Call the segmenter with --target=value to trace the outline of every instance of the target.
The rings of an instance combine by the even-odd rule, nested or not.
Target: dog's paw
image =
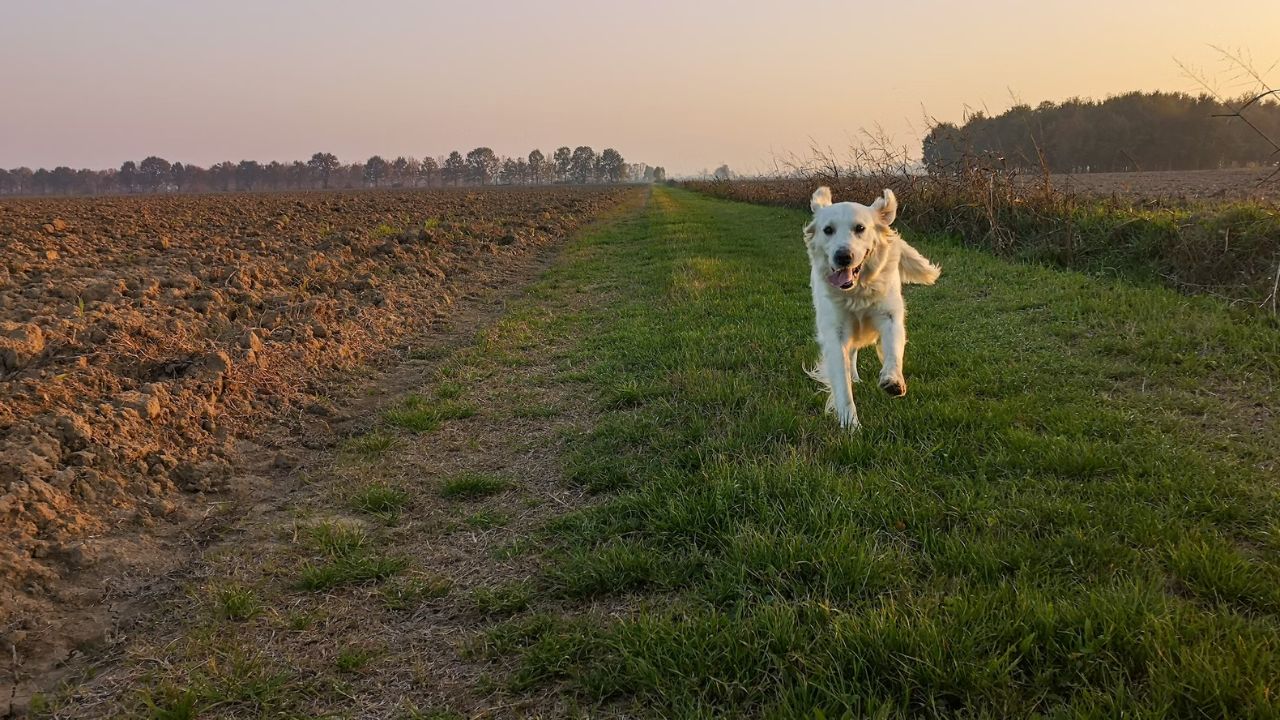
[[[886,378],[881,378],[879,382],[880,387],[889,395],[893,397],[901,397],[905,395],[907,391],[907,386],[904,379],[900,377],[890,377]]]
[[[843,412],[837,411],[836,413],[840,426],[845,429],[852,430],[857,430],[860,425],[856,412]]]

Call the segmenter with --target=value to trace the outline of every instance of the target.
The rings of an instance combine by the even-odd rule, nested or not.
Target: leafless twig
[[[1272,148],[1270,158],[1280,154],[1280,144],[1243,114],[1246,110],[1272,96],[1280,97],[1280,90],[1271,87],[1254,67],[1250,59],[1245,57],[1241,52],[1232,52],[1217,46],[1210,45],[1227,63],[1252,82],[1254,89],[1243,104],[1230,113],[1218,113],[1211,116],[1218,118],[1236,118],[1242,121],[1257,135]],[[1183,63],[1175,60],[1186,75],[1197,82],[1222,102],[1226,102],[1204,75],[1193,70]],[[1280,165],[1258,182],[1259,187],[1280,176]]]

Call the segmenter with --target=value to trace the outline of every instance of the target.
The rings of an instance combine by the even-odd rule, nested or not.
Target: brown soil
[[[1197,200],[1249,200],[1280,201],[1280,175],[1264,183],[1275,168],[1262,169],[1227,169],[1223,170],[1096,173],[1052,176],[1054,185],[1062,189],[1097,195],[1115,195],[1131,199]]]
[[[239,504],[246,509],[203,547],[194,562],[169,576],[116,619],[107,645],[64,664],[71,684],[50,701],[49,718],[116,718],[136,714],[140,697],[162,697],[164,687],[184,688],[204,683],[210,658],[238,655],[251,658],[237,670],[248,675],[267,667],[292,676],[282,689],[293,709],[306,716],[413,717],[412,710],[467,708],[466,716],[519,717],[531,707],[559,707],[553,697],[515,703],[483,682],[491,666],[466,650],[494,617],[475,608],[472,592],[529,577],[536,570],[526,558],[501,553],[553,516],[584,504],[583,494],[563,483],[560,451],[566,431],[585,427],[590,412],[551,379],[556,370],[547,348],[539,348],[537,363],[493,362],[475,348],[503,346],[506,327],[493,325],[513,295],[505,288],[475,297],[415,347],[410,358],[351,382],[332,402],[342,420],[330,426],[332,437],[358,437],[407,395],[433,397],[443,378],[467,378],[466,402],[477,404],[476,417],[451,422],[428,434],[400,433],[394,446],[370,458],[344,451],[342,446],[295,450],[299,468],[279,474],[275,486]],[[316,594],[297,591],[295,570],[304,560],[307,532],[321,523],[362,529],[413,561],[403,574],[388,581]],[[386,524],[350,507],[351,490],[373,483],[408,490],[411,503]],[[509,480],[510,488],[485,499],[452,501],[438,497],[439,482],[462,472],[479,472]],[[252,588],[265,605],[261,614],[245,623],[216,618],[217,591],[226,587]],[[353,647],[373,654],[371,666],[343,676],[338,694],[331,685],[336,655]],[[408,597],[403,606],[387,607],[387,591],[412,588],[416,582],[441,587],[443,596]],[[554,417],[523,417],[512,413],[512,403],[557,408]],[[230,703],[218,716],[255,716],[252,703]],[[499,525],[474,527],[465,522],[470,512],[503,519]]]
[[[223,528],[238,499],[258,495],[305,459],[299,451],[277,451],[247,442],[282,422],[307,444],[325,447],[344,418],[331,399],[357,369],[388,358],[402,340],[429,331],[486,288],[500,291],[528,278],[539,256],[584,222],[634,193],[624,189],[493,190],[446,192],[393,191],[13,201],[0,203],[0,489],[0,645],[12,659],[0,673],[0,707],[47,682],[78,648],[103,643],[122,618],[172,587],[171,573]]]

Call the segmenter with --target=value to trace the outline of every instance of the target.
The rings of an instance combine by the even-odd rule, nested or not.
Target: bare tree
[[[379,187],[382,181],[388,174],[388,162],[380,156],[376,155],[369,158],[364,165],[363,178],[366,183],[375,187]]]
[[[139,180],[139,171],[137,165],[132,161],[126,161],[121,166],[117,175],[117,179],[120,189],[126,192],[134,192]]]
[[[190,179],[187,166],[180,162],[174,162],[170,168],[169,179],[174,186],[176,190],[180,192],[186,188]]]
[[[596,169],[596,154],[590,146],[580,146],[574,149],[571,157],[569,174],[575,183],[584,184],[590,182],[594,177]]]
[[[572,163],[573,152],[568,146],[562,146],[555,151],[553,155],[555,178],[556,182],[562,182],[566,181],[570,178]]]
[[[429,156],[425,156],[420,163],[419,171],[419,175],[423,182],[428,187],[434,185],[439,175],[440,170],[438,162],[433,158]]]
[[[599,159],[600,171],[600,178],[609,182],[621,182],[627,179],[627,165],[623,157],[616,149],[607,148],[601,152]]]
[[[235,166],[235,182],[237,190],[251,190],[256,187],[263,177],[263,167],[259,162],[252,160],[242,160]]]
[[[57,166],[49,175],[48,181],[50,190],[54,193],[64,195],[68,194],[72,191],[75,180],[75,171],[67,166]]]
[[[273,160],[262,168],[262,177],[267,186],[273,189],[278,189],[284,186],[287,181],[287,166],[282,163]]]
[[[470,181],[481,185],[486,184],[495,176],[500,168],[500,162],[493,150],[487,147],[480,147],[474,149],[467,154],[466,162],[467,176]]]
[[[530,176],[532,183],[539,183],[543,182],[543,175],[545,171],[546,161],[544,154],[539,149],[534,149],[529,153],[527,162],[528,162]]]
[[[308,168],[321,180],[322,187],[327,189],[329,187],[330,177],[332,173],[340,164],[336,156],[330,153],[325,153],[319,152],[314,154],[307,163]]]
[[[460,152],[455,150],[451,152],[443,164],[443,181],[456,185],[464,179],[466,171],[466,162],[463,158]]]
[[[410,155],[406,159],[406,165],[404,171],[404,182],[414,187],[419,186],[421,162]]]
[[[409,164],[408,159],[403,156],[398,156],[395,160],[390,163],[390,174],[393,186],[398,186],[402,184],[408,172]]]
[[[153,192],[167,181],[171,168],[171,164],[162,158],[155,156],[148,156],[138,165],[139,176],[144,187],[149,191]]]

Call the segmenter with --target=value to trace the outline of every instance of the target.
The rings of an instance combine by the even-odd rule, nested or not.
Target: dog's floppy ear
[[[811,211],[816,212],[821,208],[829,206],[832,204],[830,187],[822,186],[815,190],[811,198]]]
[[[886,226],[890,226],[896,218],[897,206],[896,196],[891,189],[885,189],[882,196],[876,199],[871,206],[871,209],[878,214],[881,223]]]

